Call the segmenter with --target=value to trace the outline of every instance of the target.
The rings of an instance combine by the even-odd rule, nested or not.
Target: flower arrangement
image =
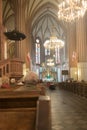
[[[3,76],[2,79],[2,83],[1,88],[10,88],[9,81],[9,77],[5,76]]]
[[[37,83],[39,79],[38,75],[34,72],[32,71],[28,71],[30,72],[27,72],[26,76],[24,78],[24,83],[29,84],[36,84]]]
[[[5,76],[3,76],[2,79],[2,84],[8,83],[9,85],[9,77]]]

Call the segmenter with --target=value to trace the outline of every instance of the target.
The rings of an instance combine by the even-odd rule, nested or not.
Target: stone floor
[[[57,87],[56,90],[51,90],[47,89],[47,95],[49,95],[51,99],[51,103],[52,119],[52,130],[87,130],[87,99],[84,98],[67,91],[58,89]]]

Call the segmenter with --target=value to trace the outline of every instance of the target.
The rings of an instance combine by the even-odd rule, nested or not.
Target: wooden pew
[[[0,92],[0,130],[51,130],[50,125],[50,107],[50,99],[48,99],[44,96],[42,99],[40,94],[37,90],[36,92],[34,91],[3,91],[4,92]],[[47,117],[43,116],[46,115],[47,115]]]
[[[3,130],[35,130],[36,115],[37,107],[37,101],[39,96],[38,92],[37,94],[30,94],[30,92],[17,91],[17,92],[12,91],[6,92],[6,91],[4,92],[0,92],[0,129]]]
[[[36,121],[36,130],[51,130],[51,108],[50,104],[51,106],[50,98],[47,96],[40,96],[37,104],[37,108]]]

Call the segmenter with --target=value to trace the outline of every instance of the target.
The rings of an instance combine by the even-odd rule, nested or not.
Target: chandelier
[[[54,66],[55,65],[54,62],[49,62],[48,61],[47,66]]]
[[[64,46],[64,40],[63,42],[60,38],[59,40],[56,36],[51,36],[49,40],[46,40],[45,44],[44,42],[44,46],[46,49],[50,49],[61,48]]]
[[[47,60],[47,66],[54,66],[55,65],[54,61],[55,60],[51,58]]]
[[[80,19],[78,18],[83,17],[86,11],[87,7],[87,1],[85,0],[67,0],[63,1],[62,3],[60,3],[58,7],[59,7],[58,16],[59,19],[62,20],[67,21],[65,22],[70,22],[76,19]]]

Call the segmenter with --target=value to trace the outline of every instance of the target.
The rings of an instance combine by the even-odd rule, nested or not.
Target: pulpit
[[[23,63],[25,63],[21,60],[17,58],[12,58],[14,59],[7,59],[3,61],[0,61],[0,77],[7,76],[10,78],[20,79],[23,75]]]

